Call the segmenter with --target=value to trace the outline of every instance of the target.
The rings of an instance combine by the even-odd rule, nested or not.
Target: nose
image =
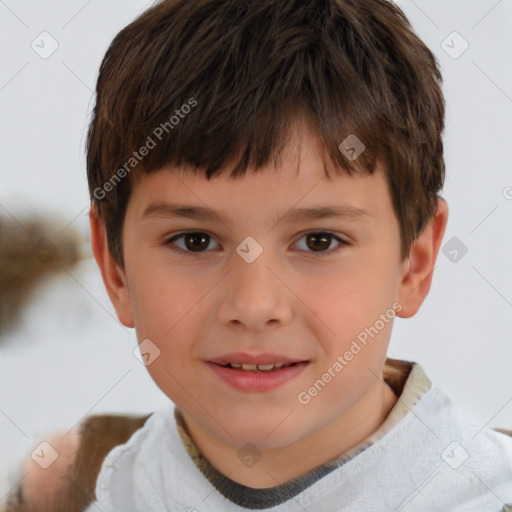
[[[241,258],[235,262],[235,267],[230,271],[221,287],[220,298],[218,304],[218,315],[220,322],[224,325],[236,326],[253,331],[258,331],[270,327],[275,327],[289,323],[292,317],[292,299],[293,295],[286,283],[286,278],[283,271],[274,263],[270,262],[264,251],[255,261],[248,263]]]

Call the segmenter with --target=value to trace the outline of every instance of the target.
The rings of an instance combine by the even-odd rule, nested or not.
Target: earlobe
[[[448,219],[448,205],[443,199],[438,198],[436,212],[426,227],[413,244],[408,259],[404,262],[402,277],[399,289],[398,299],[402,305],[402,310],[396,315],[405,318],[412,317],[419,309],[430,289],[432,281],[434,267],[445,231]]]
[[[104,284],[110,299],[116,311],[119,320],[125,327],[134,327],[133,314],[129,290],[126,279],[125,273],[114,260],[109,250],[104,225],[100,219],[95,205],[91,204],[89,215],[91,235],[91,244],[94,257],[100,269]]]

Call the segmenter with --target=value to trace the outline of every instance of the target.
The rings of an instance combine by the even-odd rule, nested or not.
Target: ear
[[[430,290],[433,275],[433,271],[437,257],[445,231],[448,219],[448,205],[443,199],[438,198],[436,212],[425,228],[412,245],[408,259],[403,264],[401,283],[399,288],[398,299],[404,308],[396,313],[398,317],[409,318],[416,314]]]
[[[125,273],[114,260],[108,247],[106,232],[103,224],[99,217],[95,205],[91,204],[89,215],[91,235],[91,244],[94,257],[100,269],[104,284],[110,299],[116,311],[119,321],[127,327],[134,327],[133,314],[130,294],[127,284]]]

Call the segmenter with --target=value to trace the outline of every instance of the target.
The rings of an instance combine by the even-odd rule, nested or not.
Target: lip
[[[303,361],[291,366],[267,372],[250,371],[226,367],[221,366],[219,363],[208,361],[206,363],[218,377],[235,389],[240,391],[251,392],[263,392],[270,391],[279,387],[297,377],[305,368],[310,363],[307,361]],[[248,364],[257,364],[255,363],[245,363]]]
[[[281,355],[270,353],[265,353],[254,355],[247,353],[237,352],[239,353],[230,353],[210,359],[209,362],[220,364],[227,363],[250,364],[256,365],[261,364],[286,364],[304,362],[308,361],[298,358],[294,359]]]

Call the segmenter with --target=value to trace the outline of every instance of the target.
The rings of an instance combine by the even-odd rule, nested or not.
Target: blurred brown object
[[[11,330],[17,325],[21,318],[23,310],[29,302],[35,287],[47,278],[75,265],[81,257],[81,248],[84,244],[77,233],[70,228],[60,231],[53,227],[57,225],[58,219],[46,218],[36,215],[22,219],[16,219],[7,215],[0,215],[0,336]]]

